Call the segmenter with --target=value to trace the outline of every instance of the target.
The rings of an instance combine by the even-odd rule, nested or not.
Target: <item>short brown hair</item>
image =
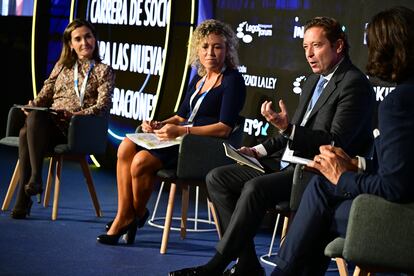
[[[304,29],[305,32],[309,29],[313,27],[320,27],[325,31],[325,35],[332,45],[333,44],[339,39],[343,40],[344,43],[343,50],[344,55],[347,56],[349,55],[349,48],[350,48],[347,37],[346,33],[343,30],[341,25],[336,19],[328,17],[316,17],[306,22]]]
[[[405,7],[399,6],[380,12],[373,17],[367,28],[368,62],[366,67],[368,75],[377,77],[386,81],[399,82],[407,77],[414,72],[414,11]]]

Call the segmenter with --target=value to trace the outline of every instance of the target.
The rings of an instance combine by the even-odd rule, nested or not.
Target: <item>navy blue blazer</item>
[[[349,198],[355,198],[358,194],[367,193],[377,195],[394,202],[409,202],[414,201],[414,182],[413,178],[414,166],[414,77],[397,85],[396,89],[389,94],[379,106],[378,117],[378,126],[380,134],[375,140],[374,156],[372,169],[362,174],[358,174],[353,172],[347,172],[341,175],[337,187],[338,193]]]

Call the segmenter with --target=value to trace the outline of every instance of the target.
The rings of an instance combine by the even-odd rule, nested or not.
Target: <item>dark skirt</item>
[[[163,168],[168,169],[175,169],[177,166],[179,149],[179,145],[176,145],[165,148],[148,150],[152,155],[156,157],[162,162],[163,166]],[[145,148],[138,146],[137,147],[137,151],[143,150]]]

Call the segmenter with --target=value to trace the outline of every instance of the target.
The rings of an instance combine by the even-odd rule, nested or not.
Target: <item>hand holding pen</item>
[[[357,161],[348,156],[345,151],[341,148],[334,146],[333,140],[330,145],[326,145],[320,146],[320,153],[314,157],[313,161],[308,164],[309,167],[316,169],[322,173],[330,182],[336,185],[338,182],[340,177],[344,172],[349,171],[358,171]]]
[[[155,130],[161,129],[165,124],[164,123],[159,121],[152,120],[150,121],[143,121],[141,125],[142,129],[143,132],[147,133],[151,133]]]

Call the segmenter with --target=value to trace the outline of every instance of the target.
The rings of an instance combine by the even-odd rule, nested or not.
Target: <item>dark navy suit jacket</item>
[[[324,89],[321,95],[313,109],[305,126],[301,127],[300,124],[308,107],[309,102],[320,75],[313,74],[309,76],[303,87],[298,106],[292,119],[291,123],[295,125],[295,132],[293,141],[290,141],[289,147],[295,151],[297,155],[313,159],[314,156],[319,153],[319,145],[330,144],[333,139],[336,146],[342,147],[346,152],[352,156],[359,154],[364,154],[366,150],[372,143],[372,118],[375,101],[375,93],[365,75],[356,67],[351,62],[348,58],[345,58],[338,67],[334,74]],[[262,143],[268,154],[280,159],[286,146],[287,140],[280,135],[268,139]]]
[[[337,192],[350,198],[355,198],[358,194],[367,193],[377,195],[391,201],[400,202],[407,202],[414,201],[414,95],[414,77],[397,85],[396,89],[389,94],[379,106],[378,119],[380,135],[375,140],[375,145],[373,163],[372,170],[362,174],[347,172],[340,177],[337,187]]]
[[[395,90],[386,97],[379,107],[378,127],[381,134],[375,139],[374,148],[374,157],[370,165],[371,170],[364,173],[348,172],[342,174],[336,186],[331,183],[325,178],[321,176],[314,177],[309,183],[303,195],[300,206],[290,227],[284,243],[280,249],[276,260],[278,267],[288,271],[295,275],[324,275],[330,259],[325,257],[323,253],[325,247],[335,235],[345,237],[350,210],[354,198],[360,194],[365,193],[378,195],[390,201],[401,202],[414,202],[414,185],[413,181],[414,157],[414,77],[398,85]]]

